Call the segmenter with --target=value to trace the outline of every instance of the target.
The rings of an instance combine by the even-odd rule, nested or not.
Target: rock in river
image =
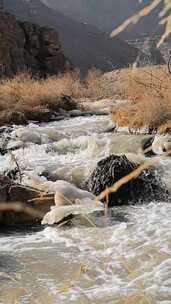
[[[109,196],[109,206],[122,205],[130,203],[136,203],[139,201],[144,202],[148,202],[154,200],[158,201],[167,198],[167,191],[162,183],[161,179],[155,175],[154,169],[146,169],[135,179],[132,180],[124,185],[115,193],[111,193]],[[108,187],[112,186],[114,183],[131,172],[136,169],[138,165],[128,160],[125,155],[120,156],[116,155],[110,155],[110,156],[100,161],[94,171],[91,175],[86,183],[86,188],[91,192],[96,195],[98,195]]]

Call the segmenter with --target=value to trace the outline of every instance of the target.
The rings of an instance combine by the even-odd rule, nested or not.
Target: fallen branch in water
[[[0,203],[0,212],[7,211],[12,211],[18,213],[23,212],[29,215],[34,218],[36,218],[43,219],[41,218],[45,215],[42,212],[38,211],[33,208],[29,206],[27,206],[20,202],[13,202],[11,203]]]
[[[38,204],[43,204],[47,202],[47,200],[52,200],[52,196],[41,196],[28,200],[29,203],[33,202],[31,203],[34,203],[35,205]],[[49,195],[53,195],[54,197],[54,194],[49,193]]]

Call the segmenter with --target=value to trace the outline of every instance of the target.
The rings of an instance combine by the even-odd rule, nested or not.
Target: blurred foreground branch
[[[38,218],[40,219],[45,215],[42,212],[38,211],[33,208],[29,206],[27,206],[20,202],[13,202],[11,203],[0,203],[0,212],[7,211],[12,211],[17,213],[21,213],[22,212],[27,214],[34,218]]]
[[[125,30],[128,26],[132,24],[136,24],[144,17],[148,15],[153,11],[161,4],[163,3],[163,5],[159,12],[159,25],[161,25],[165,27],[165,28],[164,32],[159,41],[157,45],[158,47],[170,36],[171,32],[171,0],[152,0],[150,4],[147,5],[139,11],[124,21],[122,24],[112,31],[111,36],[111,37],[115,37],[116,36]]]

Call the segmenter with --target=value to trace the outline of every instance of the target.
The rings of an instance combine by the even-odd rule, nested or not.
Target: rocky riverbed
[[[132,304],[144,299],[144,303],[170,303],[171,293],[170,271],[171,267],[171,247],[170,202],[162,200],[157,202],[153,197],[148,203],[142,200],[140,205],[138,201],[133,205],[114,207],[106,214],[98,215],[93,219],[94,227],[82,228],[76,226],[69,229],[61,229],[54,227],[38,229],[35,225],[28,230],[26,226],[22,230],[17,227],[12,230],[1,227],[0,238],[1,252],[0,275],[1,284],[0,289],[0,303],[13,303],[17,301],[22,304],[31,303],[124,303],[127,298]],[[97,162],[113,154],[125,154],[129,160],[139,163],[146,159],[141,143],[150,137],[146,135],[130,135],[126,130],[116,133],[106,132],[111,126],[110,115],[79,116],[78,117],[46,123],[30,123],[26,126],[14,125],[1,131],[2,137],[6,138],[8,147],[17,160],[12,161],[10,152],[0,154],[1,173],[10,170],[15,170],[17,162],[22,173],[22,182],[23,186],[35,187],[48,180],[54,181],[60,179],[65,180],[79,187],[86,181],[97,166]],[[171,174],[170,176],[171,160],[168,158],[161,161],[154,169],[156,176],[160,176],[162,183],[170,190]]]

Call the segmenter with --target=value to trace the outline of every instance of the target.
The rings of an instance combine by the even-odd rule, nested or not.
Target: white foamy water
[[[94,218],[97,227],[87,228],[74,228],[65,230],[48,227],[41,231],[23,232],[19,231],[6,233],[1,231],[0,236],[1,251],[0,256],[0,303],[4,304],[19,303],[23,304],[34,303],[74,303],[99,303],[103,304],[136,303],[159,303],[166,304],[171,303],[171,213],[170,204],[165,202],[156,203],[152,202],[148,205],[114,208],[109,215]],[[79,185],[88,175],[95,166],[98,160],[112,153],[128,153],[134,160],[143,158],[140,152],[140,142],[143,137],[124,134],[108,134],[103,132],[109,123],[109,117],[92,117],[88,118],[79,118],[37,126],[32,124],[23,130],[36,133],[40,137],[41,143],[37,144],[24,142],[22,147],[15,152],[18,163],[25,172],[23,182],[30,183],[30,177],[45,170],[61,178],[62,177]],[[170,179],[171,159],[160,162],[160,166],[163,170],[163,179],[170,185]],[[11,167],[10,156],[4,156],[0,158],[1,169]],[[17,126],[13,132],[14,139],[19,128]],[[81,266],[84,271],[80,273]]]

